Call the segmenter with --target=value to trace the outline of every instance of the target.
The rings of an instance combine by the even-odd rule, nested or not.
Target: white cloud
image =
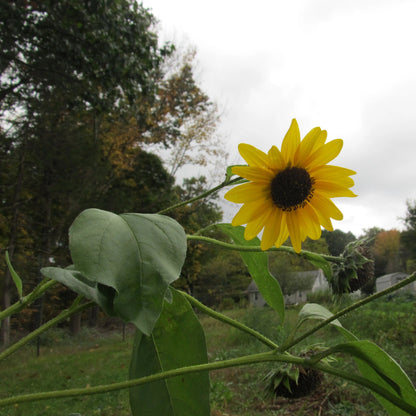
[[[340,137],[344,139],[344,150],[334,163],[357,170],[355,191],[359,196],[353,199],[340,198],[338,203],[344,213],[344,220],[333,226],[359,234],[361,229],[379,226],[387,229],[402,226],[397,217],[404,216],[406,199],[416,197],[414,158],[416,151],[416,78],[416,59],[414,52],[416,3],[411,0],[301,0],[296,2],[259,0],[255,2],[234,0],[202,2],[187,0],[146,0],[143,6],[151,8],[169,37],[184,37],[197,48],[201,83],[213,99],[219,101],[220,107],[225,108],[222,127],[226,133],[231,163],[238,161],[237,143],[245,141],[267,151],[273,143],[279,145],[293,117],[297,118],[303,135],[317,125],[327,130],[329,139]]]

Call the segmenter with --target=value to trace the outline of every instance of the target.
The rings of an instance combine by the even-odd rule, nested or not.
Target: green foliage
[[[70,228],[69,244],[73,265],[66,268],[49,267],[41,269],[43,274],[65,284],[80,295],[91,299],[110,315],[118,316],[125,322],[133,322],[137,329],[128,382],[89,387],[85,389],[66,390],[0,399],[0,406],[53,398],[59,398],[103,393],[121,389],[130,389],[130,401],[133,414],[210,415],[208,371],[257,364],[263,367],[279,364],[280,368],[293,368],[286,375],[274,372],[271,379],[273,392],[277,392],[282,384],[285,388],[285,395],[295,393],[295,387],[303,386],[295,396],[313,391],[302,383],[309,380],[315,388],[322,378],[319,372],[327,373],[368,388],[391,415],[414,414],[416,410],[416,390],[406,374],[394,359],[373,342],[361,340],[346,327],[340,318],[385,294],[390,294],[404,285],[416,280],[416,273],[385,291],[338,309],[336,314],[319,304],[307,303],[298,313],[289,333],[283,317],[285,312],[283,295],[278,282],[268,271],[268,254],[261,251],[258,237],[246,242],[243,228],[224,224],[204,228],[204,232],[220,231],[232,240],[232,244],[196,234],[187,237],[194,243],[210,242],[224,249],[236,249],[270,307],[274,319],[264,319],[264,309],[258,309],[241,323],[205,306],[188,294],[177,291],[171,286],[183,271],[187,246],[185,229],[171,218],[158,214],[117,214],[97,209],[87,209],[77,217]],[[238,329],[239,334],[231,343],[239,342],[238,347],[222,351],[214,361],[209,362],[204,332],[194,312],[193,306],[233,328],[228,331],[231,339]],[[335,262],[334,270],[357,275],[368,261],[358,249],[363,241],[348,244],[345,254],[336,258],[302,250],[298,257],[309,260],[315,266]],[[345,340],[335,336],[327,339],[316,349],[307,338],[318,335],[318,331],[331,328],[337,329]],[[199,225],[205,225],[203,216],[199,219],[195,211],[183,209],[180,213],[191,232]],[[332,364],[332,355],[345,357],[356,362],[356,368],[346,370]],[[90,301],[80,305],[81,296],[74,303],[76,308],[65,311],[57,317],[57,322],[90,305]],[[48,289],[46,284],[37,286],[30,296],[39,296]],[[43,333],[50,325],[45,324],[32,334],[32,338]],[[16,350],[11,347],[0,355],[2,360]],[[205,212],[206,218],[213,219],[216,213],[212,208]],[[1,316],[8,316],[18,305],[1,312]],[[259,341],[263,352],[254,352]],[[189,181],[190,192],[197,181]],[[197,197],[190,200],[191,206],[199,201]],[[306,355],[298,351],[301,346],[305,347]],[[295,253],[283,246],[280,251]]]
[[[408,251],[408,255],[412,260],[416,259],[416,201],[407,201],[407,211],[405,216],[403,220],[405,226],[405,230],[401,234],[400,240],[404,247]]]
[[[333,300],[333,295],[332,290],[328,289],[326,290],[319,290],[314,292],[310,292],[307,294],[307,298],[308,302],[314,303],[325,304],[330,304]]]
[[[233,398],[233,394],[227,384],[219,380],[215,380],[211,382],[210,398],[213,410],[220,407],[224,407],[224,405]]]
[[[327,242],[329,253],[334,256],[337,256],[341,254],[347,244],[357,239],[356,238],[353,233],[350,232],[346,233],[341,230],[337,229],[331,232],[324,230],[322,232],[322,236],[325,240]]]
[[[156,36],[150,29],[154,21],[153,16],[142,6],[126,0],[91,2],[76,0],[70,0],[65,2],[45,1],[35,3],[17,2],[5,2],[2,6],[2,15],[0,29],[1,47],[4,59],[1,69],[2,84],[0,97],[7,105],[40,98],[59,90],[72,97],[68,104],[72,107],[87,104],[95,108],[113,108],[120,98],[125,97],[132,99],[154,88],[153,73],[157,71],[163,57],[169,49],[165,47],[159,50]]]
[[[223,250],[219,250],[213,247],[208,247],[206,259],[202,265],[201,270],[195,283],[193,293],[195,297],[208,306],[212,306],[227,309],[229,304],[240,305],[245,299],[245,292],[252,279],[240,256],[237,252],[233,251],[228,252]]]

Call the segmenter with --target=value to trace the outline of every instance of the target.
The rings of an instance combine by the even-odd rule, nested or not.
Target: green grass
[[[36,349],[34,345],[27,346],[6,359],[1,365],[0,388],[0,398],[26,393],[98,385],[127,380],[132,344],[132,332],[123,342],[121,332],[101,333],[94,331],[84,331],[80,337],[71,338],[66,331],[55,329],[42,337],[40,357],[36,357]],[[296,400],[278,399],[273,402],[264,399],[262,379],[270,369],[269,364],[211,372],[211,394],[212,416],[274,416],[294,415],[385,416],[384,412],[370,393],[350,383],[330,377],[325,377],[321,388],[307,398]],[[401,364],[412,380],[416,381],[416,364],[414,360],[416,340],[416,332],[414,327],[415,303],[407,302],[390,302],[382,301],[369,305],[343,318],[343,324],[361,338],[374,340],[388,352]],[[130,416],[127,390],[109,394],[89,396],[72,399],[49,400],[12,406],[0,409],[0,416],[68,416],[72,415],[91,416]],[[206,334],[210,361],[226,359],[267,350],[265,346],[248,335],[202,314],[200,318]],[[272,339],[275,343],[281,343],[295,325],[298,309],[287,309],[285,324],[281,327],[277,316],[270,308],[227,310],[227,315],[246,324]],[[331,344],[341,340],[341,335],[333,327],[320,331],[302,345],[321,343]],[[353,362],[339,359],[334,365],[353,370]]]
[[[74,343],[66,344],[59,343],[53,346],[41,348],[41,355],[36,358],[36,351],[34,346],[29,346],[10,356],[2,366],[0,386],[0,397],[35,392],[97,385],[123,381],[127,379],[132,344],[131,340],[121,341],[121,335],[97,338],[95,331],[91,336],[83,337],[79,346]],[[130,415],[128,400],[128,392],[124,390],[109,394],[58,400],[48,400],[31,403],[23,403],[10,408],[0,409],[0,416],[51,416],[77,414],[84,416],[96,415],[105,416],[125,416]]]

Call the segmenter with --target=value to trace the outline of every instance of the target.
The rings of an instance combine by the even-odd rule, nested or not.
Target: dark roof
[[[299,278],[309,278],[307,277],[315,278],[319,276],[322,270],[318,269],[317,270],[313,270],[297,272],[293,272],[289,273],[294,276],[292,277]],[[259,292],[256,282],[253,279],[252,281],[247,288],[245,292],[248,293]]]

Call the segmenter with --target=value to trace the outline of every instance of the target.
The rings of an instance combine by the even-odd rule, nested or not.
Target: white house
[[[399,282],[403,280],[409,276],[408,274],[400,272],[397,272],[389,274],[376,278],[376,292],[379,292],[390,287]],[[413,282],[399,290],[402,292],[405,291],[410,291],[416,294],[416,282]]]
[[[298,272],[291,273],[294,279],[309,279],[311,283],[309,288],[305,290],[298,290],[289,295],[285,295],[285,303],[286,305],[302,303],[307,301],[307,293],[330,289],[322,269],[317,270]],[[266,303],[263,297],[259,291],[255,281],[252,281],[246,290],[248,297],[249,303],[254,306],[264,307]]]

